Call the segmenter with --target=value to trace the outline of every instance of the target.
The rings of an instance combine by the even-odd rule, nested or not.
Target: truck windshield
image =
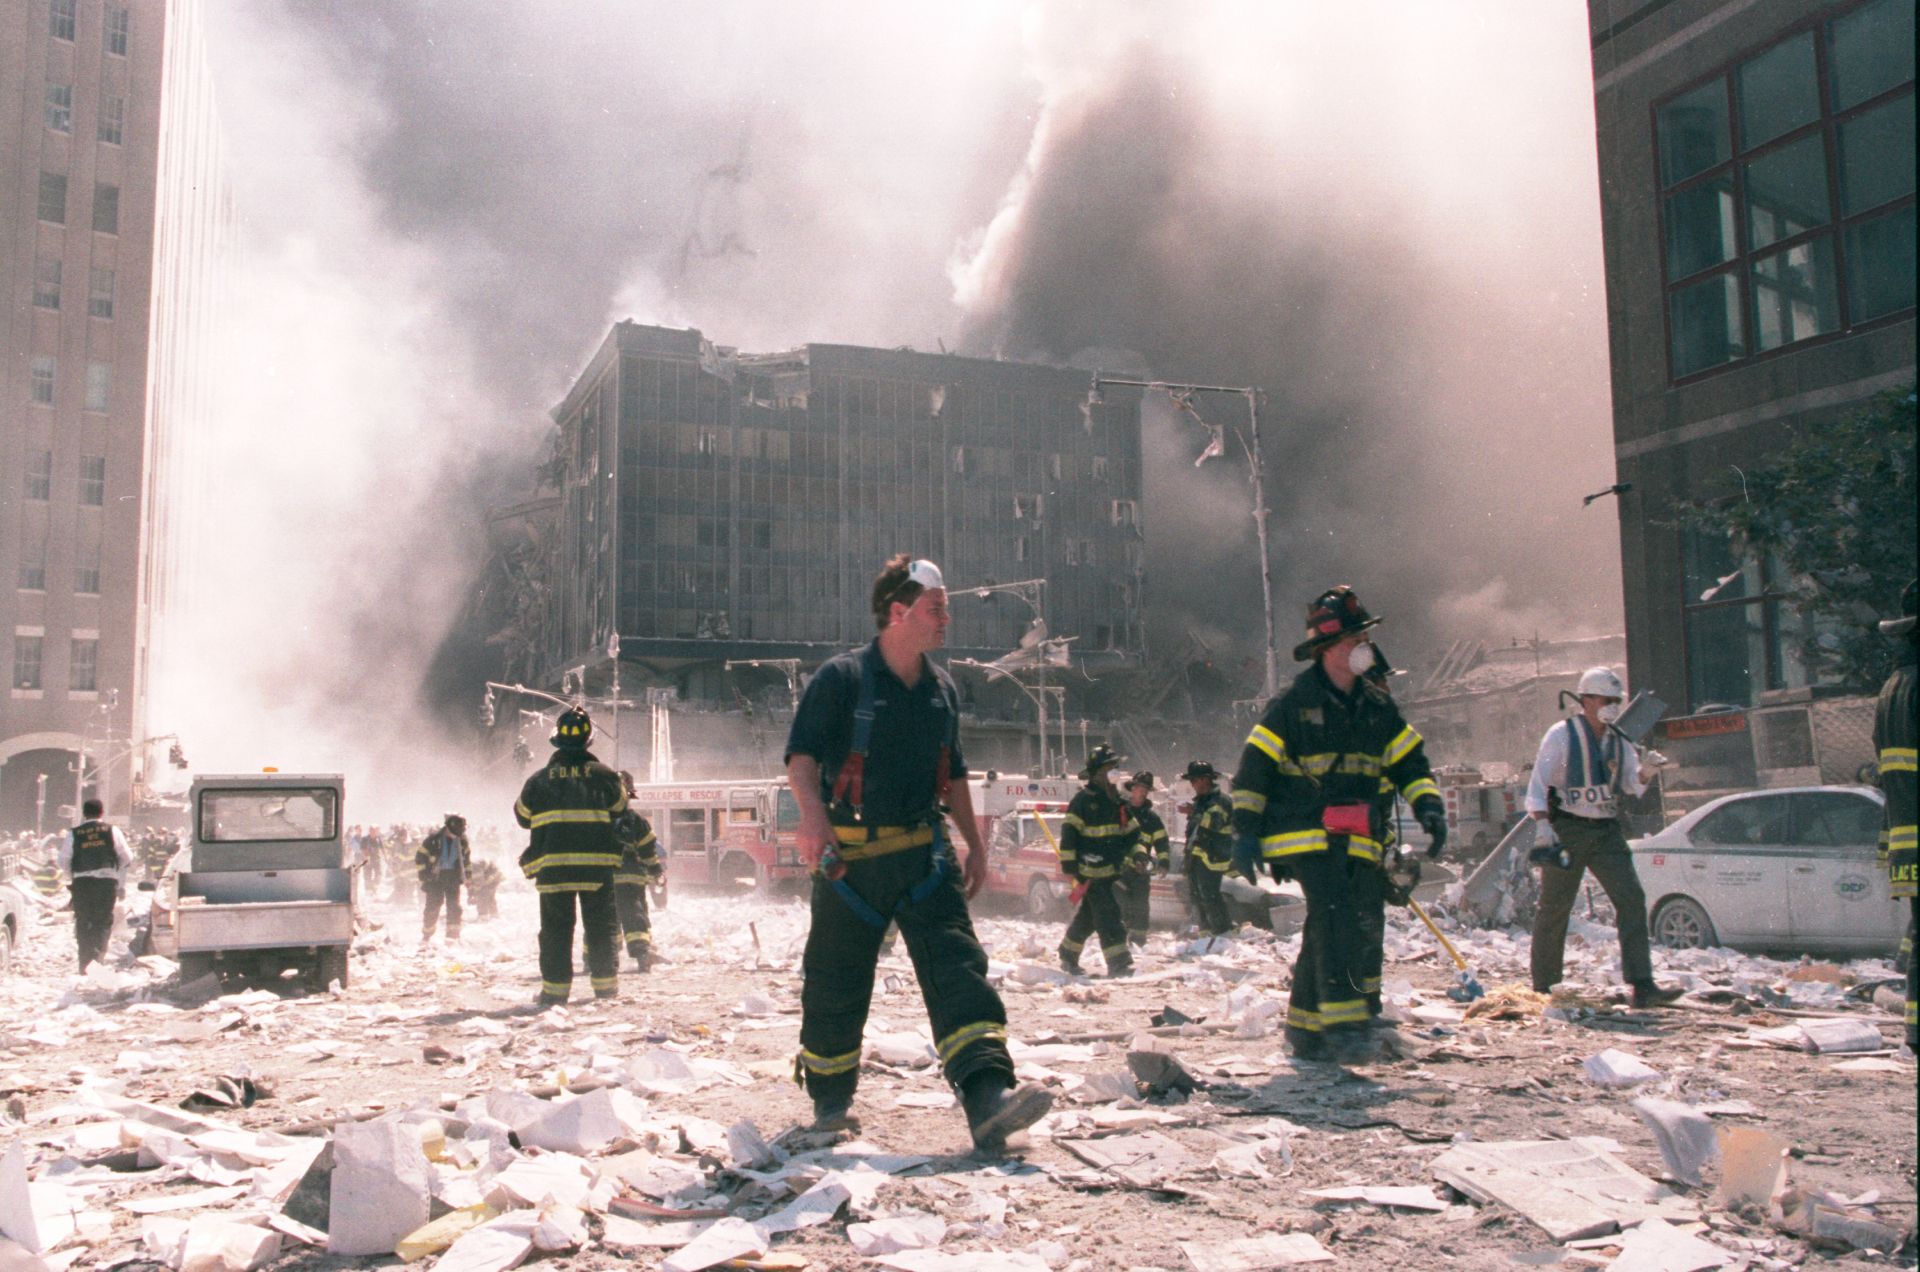
[[[791,790],[783,786],[778,789],[776,796],[776,830],[783,832],[790,832],[798,829],[800,819],[798,807]]]
[[[204,842],[323,841],[337,837],[337,794],[332,788],[295,788],[291,789],[202,791],[199,809],[199,838]]]

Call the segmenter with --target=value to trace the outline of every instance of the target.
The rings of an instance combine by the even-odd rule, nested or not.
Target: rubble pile
[[[532,898],[507,895],[500,920],[468,927],[458,944],[416,948],[414,916],[393,911],[355,943],[352,988],[306,997],[216,981],[182,985],[165,959],[125,957],[75,978],[60,915],[45,916],[0,992],[8,1023],[0,1030],[0,1234],[18,1267],[91,1268],[143,1261],[189,1272],[238,1272],[303,1258],[387,1257],[468,1272],[563,1256],[574,1266],[964,1269],[1264,1268],[1303,1263],[1480,1267],[1522,1262],[1622,1268],[1794,1268],[1833,1251],[1871,1262],[1912,1250],[1913,1078],[1873,992],[1893,975],[1886,963],[1796,964],[1717,951],[1657,952],[1662,974],[1691,992],[1679,1011],[1633,1012],[1621,1001],[1612,929],[1575,919],[1565,986],[1549,997],[1527,991],[1525,933],[1447,926],[1489,993],[1471,1004],[1446,997],[1452,967],[1412,916],[1393,910],[1386,944],[1389,1055],[1364,1069],[1293,1062],[1282,1043],[1289,963],[1299,940],[1258,932],[1200,941],[1155,930],[1130,980],[1069,978],[1053,958],[1059,926],[983,915],[976,921],[1009,1012],[1017,1076],[1055,1089],[1056,1107],[1005,1155],[977,1156],[939,1069],[904,948],[883,955],[865,1042],[858,1133],[813,1134],[792,1073],[806,909],[792,899],[681,897],[656,920],[661,961],[650,976],[622,975],[623,998],[536,1013]]]

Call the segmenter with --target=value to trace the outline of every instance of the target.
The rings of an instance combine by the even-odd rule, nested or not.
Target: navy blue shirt
[[[830,802],[833,784],[853,742],[854,714],[860,695],[863,659],[875,672],[875,715],[864,770],[864,820],[871,825],[896,825],[927,816],[936,802],[939,749],[948,747],[949,775],[953,782],[965,781],[967,772],[959,743],[956,712],[957,697],[948,673],[927,659],[918,682],[910,689],[889,669],[876,641],[863,648],[838,655],[821,666],[804,692],[790,729],[785,756],[810,755],[821,767],[823,800]]]

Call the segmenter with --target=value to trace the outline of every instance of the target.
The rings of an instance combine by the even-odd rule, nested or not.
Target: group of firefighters
[[[818,1129],[852,1129],[864,1030],[883,939],[896,926],[917,972],[944,1074],[958,1092],[976,1146],[991,1147],[1045,1115],[1053,1097],[1043,1086],[1017,1082],[1007,1045],[1007,1018],[966,905],[986,881],[987,859],[968,788],[953,681],[928,655],[943,646],[950,616],[940,568],[902,554],[890,560],[873,583],[874,642],[825,662],[799,701],[786,746],[787,777],[800,812],[797,849],[812,868],[796,1081],[810,1093]],[[1380,1004],[1385,905],[1409,900],[1419,869],[1400,843],[1393,809],[1404,799],[1436,859],[1447,847],[1448,818],[1420,736],[1400,715],[1372,631],[1379,623],[1349,587],[1334,587],[1312,600],[1295,660],[1310,664],[1266,709],[1246,740],[1228,795],[1210,762],[1188,763],[1186,867],[1197,925],[1211,935],[1229,930],[1220,884],[1227,872],[1296,880],[1307,903],[1286,1021],[1288,1047],[1302,1060],[1362,1061],[1389,1035]],[[584,931],[588,977],[595,997],[616,996],[619,934],[641,971],[652,963],[647,888],[664,874],[649,822],[629,806],[633,780],[594,757],[590,715],[576,706],[558,716],[551,758],[525,781],[513,812],[531,839],[518,864],[540,895],[540,1006],[568,1001],[577,921]],[[1547,993],[1560,978],[1569,909],[1588,870],[1615,902],[1624,973],[1635,1007],[1662,1007],[1680,994],[1653,981],[1644,902],[1625,837],[1622,806],[1665,761],[1612,727],[1626,689],[1604,666],[1584,673],[1574,693],[1580,709],[1547,730],[1534,766],[1526,809],[1560,850],[1540,857],[1542,892],[1532,948],[1533,989]],[[1150,804],[1154,775],[1136,771],[1121,790],[1113,778],[1123,758],[1104,745],[1091,751],[1056,844],[1061,868],[1074,882],[1076,905],[1058,953],[1067,972],[1079,974],[1086,939],[1097,934],[1108,975],[1127,976],[1145,929],[1151,879],[1172,866],[1167,828]],[[1880,783],[1887,796],[1883,840],[1895,897],[1915,898],[1915,588],[1907,588],[1903,616],[1880,625],[1898,647],[1898,667],[1882,693],[1875,732]],[[71,877],[82,966],[98,953],[132,854],[91,800],[60,853]],[[460,931],[459,893],[474,871],[464,817],[451,813],[416,849],[425,943],[444,911],[450,937]],[[1915,967],[1910,961],[1906,1009],[1907,1047],[1916,1049]],[[948,844],[950,826],[966,842],[963,856]]]

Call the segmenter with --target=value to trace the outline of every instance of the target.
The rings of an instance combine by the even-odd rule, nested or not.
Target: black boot
[[[1009,1136],[1030,1126],[1046,1115],[1053,1101],[1051,1092],[1032,1082],[1011,1088],[1003,1075],[995,1073],[980,1076],[961,1095],[975,1148],[984,1151],[998,1150]]]
[[[1634,984],[1632,991],[1632,1006],[1637,1009],[1642,1008],[1656,1008],[1670,1005],[1683,996],[1686,991],[1678,988],[1663,987],[1650,980]]]
[[[843,1099],[814,1099],[814,1120],[810,1129],[817,1132],[843,1132],[858,1133],[861,1121],[851,1112],[851,1095]]]
[[[637,971],[641,973],[650,972],[652,964],[652,952],[650,943],[641,943],[634,946],[631,951]]]
[[[1288,1026],[1283,1033],[1289,1051],[1296,1059],[1304,1061],[1319,1061],[1327,1059],[1327,1051],[1324,1037],[1318,1032]]]
[[[1084,976],[1084,972],[1079,961],[1078,953],[1062,949],[1059,953],[1060,962],[1062,969],[1072,976]]]

